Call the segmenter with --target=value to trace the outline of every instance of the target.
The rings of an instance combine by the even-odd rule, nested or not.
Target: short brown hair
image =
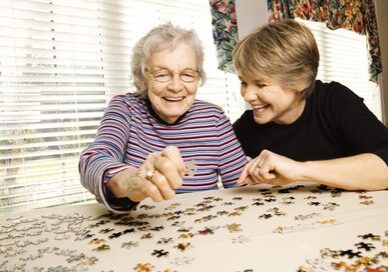
[[[287,86],[291,88],[299,88],[303,86],[303,96],[307,97],[311,94],[314,84],[319,64],[319,51],[314,37],[311,31],[305,26],[293,20],[287,19],[281,21],[267,24],[259,27],[240,41],[234,49],[233,54],[233,61],[237,72],[250,76],[254,79],[254,75],[260,74],[273,79],[283,86]]]

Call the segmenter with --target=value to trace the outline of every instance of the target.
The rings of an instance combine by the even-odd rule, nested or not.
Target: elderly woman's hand
[[[155,201],[160,201],[172,198],[175,194],[175,189],[182,185],[182,179],[185,174],[185,165],[178,148],[173,146],[168,146],[161,152],[151,153],[141,167],[138,169],[133,168],[122,171],[112,177],[108,183],[108,187],[115,197],[127,197],[133,201],[139,202],[150,196]]]
[[[239,184],[255,184],[266,183],[274,185],[283,185],[291,183],[297,181],[303,180],[303,163],[288,158],[272,152],[267,150],[263,150],[258,156],[247,164],[244,169],[239,179]]]

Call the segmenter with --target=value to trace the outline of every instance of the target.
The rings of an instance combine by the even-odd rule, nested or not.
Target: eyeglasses
[[[188,83],[192,83],[199,79],[199,72],[191,69],[186,69],[178,73],[175,73],[169,70],[165,69],[160,69],[155,71],[151,72],[148,70],[146,70],[152,77],[156,82],[165,83],[170,82],[173,78],[175,74],[178,74],[179,79],[184,82]]]

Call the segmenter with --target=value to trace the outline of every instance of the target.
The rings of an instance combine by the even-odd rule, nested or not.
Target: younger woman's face
[[[252,108],[255,122],[259,124],[265,124],[270,122],[274,122],[280,124],[290,124],[294,122],[302,115],[305,104],[305,99],[299,94],[303,91],[283,87],[273,79],[263,76],[258,76],[255,78],[250,78],[241,74],[239,77],[241,81],[240,91],[242,96],[247,103],[249,103]]]

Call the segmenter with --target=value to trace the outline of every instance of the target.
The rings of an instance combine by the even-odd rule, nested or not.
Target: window
[[[368,53],[366,47],[366,36],[344,29],[331,30],[326,27],[324,23],[315,22],[297,19],[300,22],[308,26],[312,31],[316,39],[319,48],[320,56],[320,64],[317,78],[325,82],[336,81],[348,87],[359,96],[364,98],[364,102],[371,111],[381,120],[382,118],[379,89],[377,84],[369,81],[368,66]]]
[[[131,50],[135,42],[151,28],[163,22],[170,21],[183,27],[196,29],[204,45],[206,57],[205,64],[209,80],[199,91],[198,98],[213,102],[224,108],[226,113],[234,119],[241,113],[242,101],[232,90],[238,89],[235,77],[217,70],[216,54],[212,39],[210,12],[208,0],[195,1],[185,0],[123,0],[119,1],[97,0],[1,0],[0,5],[0,128],[0,211],[10,211],[83,202],[94,201],[94,197],[85,190],[80,184],[78,172],[78,155],[93,139],[103,112],[113,95],[131,91],[130,64]]]

